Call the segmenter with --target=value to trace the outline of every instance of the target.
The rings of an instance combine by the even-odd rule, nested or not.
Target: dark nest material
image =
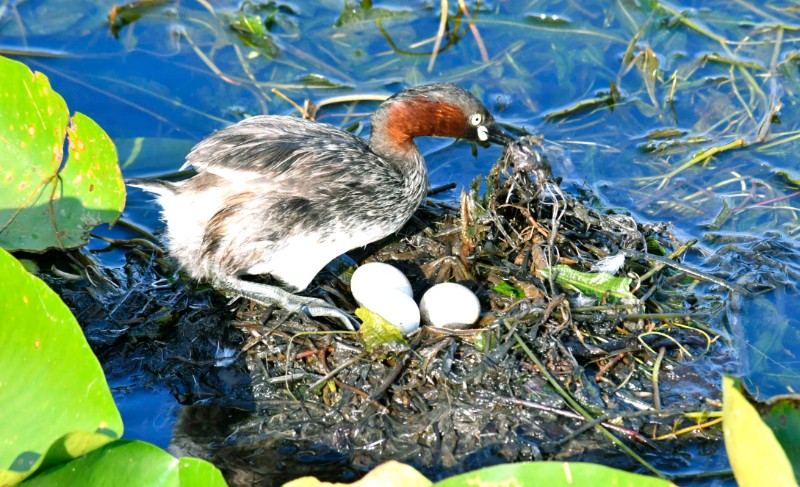
[[[732,285],[671,262],[689,246],[680,247],[663,224],[642,224],[623,213],[604,210],[589,192],[579,187],[566,194],[552,178],[539,140],[528,136],[510,145],[486,178],[478,178],[456,207],[429,201],[398,236],[350,255],[360,262],[385,261],[401,269],[411,280],[416,298],[437,281],[457,281],[477,292],[485,315],[473,329],[453,330],[425,327],[408,337],[408,347],[366,352],[359,335],[334,329],[334,325],[242,301],[230,306],[211,290],[189,292],[181,281],[152,286],[156,265],[114,271],[119,291],[91,301],[84,288],[72,293],[61,285],[114,384],[162,382],[182,403],[171,445],[173,453],[207,458],[223,469],[232,485],[271,485],[311,473],[327,480],[352,480],[383,461],[394,459],[411,464],[433,479],[497,463],[544,459],[593,461],[626,469],[676,471],[697,460],[668,452],[686,451],[689,444],[709,455],[721,446],[719,429],[697,427],[706,417],[685,415],[718,408],[720,374],[734,367],[733,353],[718,329],[725,315],[724,296]],[[635,299],[621,299],[610,293],[589,297],[562,283],[559,271],[541,272],[556,263],[586,273],[626,256],[616,275],[631,278]],[[354,306],[341,265],[318,276],[315,293],[350,312]],[[140,253],[131,253],[129,261],[142,261]]]
[[[345,480],[391,458],[411,463],[433,479],[490,464],[537,459],[581,459],[646,471],[648,462],[659,468],[675,468],[676,460],[663,461],[664,443],[653,439],[702,422],[680,414],[717,408],[719,372],[731,358],[707,325],[716,304],[695,305],[688,289],[696,279],[649,257],[677,247],[664,224],[638,224],[628,215],[598,210],[562,192],[551,178],[537,138],[523,138],[508,147],[485,181],[476,180],[470,192],[462,194],[460,208],[429,202],[396,239],[369,247],[359,261],[387,261],[404,271],[413,284],[416,298],[436,282],[455,281],[467,285],[479,296],[485,314],[473,330],[423,329],[409,337],[407,349],[367,353],[357,335],[333,331],[326,323],[314,322],[249,304],[239,307],[236,324],[249,336],[244,348],[258,414],[231,423],[225,447],[211,448],[211,458],[231,470],[230,478],[245,483],[270,483],[306,474]],[[588,297],[560,286],[555,272],[543,279],[540,270],[559,263],[588,273],[604,258],[622,253],[629,256],[618,276],[632,275],[637,299],[614,301],[612,296]],[[318,291],[344,310],[355,308],[344,278],[323,277]],[[201,420],[188,411],[179,425],[187,444],[201,445],[190,433]],[[715,444],[720,432],[696,430],[686,441]],[[296,459],[305,450],[306,462]]]

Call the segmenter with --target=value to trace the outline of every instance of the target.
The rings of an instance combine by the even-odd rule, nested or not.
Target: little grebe
[[[407,222],[426,196],[428,185],[425,161],[412,139],[419,136],[439,136],[505,143],[507,139],[483,104],[465,89],[444,82],[407,89],[385,100],[371,117],[371,133],[369,142],[330,125],[287,116],[255,116],[210,135],[191,150],[182,169],[192,166],[198,173],[187,180],[173,183],[149,178],[129,180],[129,184],[156,194],[163,209],[169,252],[193,279],[209,281],[213,286],[261,302],[312,315],[334,317],[350,325],[350,316],[319,299],[297,296],[282,289],[241,279],[245,275],[269,275],[290,291],[302,291],[328,262],[347,251],[374,242],[399,230]]]

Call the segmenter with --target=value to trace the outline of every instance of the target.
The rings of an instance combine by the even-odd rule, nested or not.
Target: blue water
[[[725,153],[678,174],[663,187],[635,178],[661,176],[688,160],[704,143],[682,145],[661,153],[649,154],[640,149],[648,133],[660,128],[676,128],[718,143],[743,138],[752,140],[770,99],[769,73],[777,77],[783,109],[770,126],[775,140],[798,129],[798,69],[796,63],[771,64],[785,59],[800,39],[798,31],[769,29],[778,25],[800,27],[799,14],[780,2],[729,5],[721,1],[686,1],[680,7],[692,25],[665,9],[650,10],[650,2],[494,2],[468,5],[490,61],[482,62],[478,38],[460,22],[457,40],[439,55],[432,71],[428,71],[429,56],[395,53],[373,18],[335,28],[343,7],[340,2],[292,2],[276,14],[271,34],[281,51],[273,60],[245,45],[227,26],[238,15],[239,1],[208,2],[216,9],[214,15],[199,2],[175,2],[151,11],[112,38],[105,19],[115,1],[76,2],[31,0],[4,4],[0,24],[0,46],[32,51],[16,58],[45,73],[72,110],[87,113],[115,140],[125,177],[155,175],[177,170],[190,147],[206,135],[248,115],[264,113],[297,114],[296,110],[270,90],[276,88],[296,102],[367,93],[391,94],[406,86],[435,81],[455,81],[478,95],[503,124],[541,134],[561,148],[564,160],[552,161],[557,175],[593,186],[605,203],[630,211],[641,220],[671,221],[681,238],[701,237],[699,247],[709,254],[725,246],[702,238],[726,201],[741,211],[720,228],[721,233],[762,235],[779,231],[787,252],[779,260],[793,265],[798,228],[791,185],[778,171],[798,174],[795,140],[771,146],[755,143],[749,148]],[[800,380],[797,310],[797,276],[788,273],[783,284],[731,312],[728,325],[750,385],[763,396],[796,391]],[[166,389],[127,390],[120,384],[115,396],[126,424],[126,437],[145,439],[164,447],[168,442],[177,404]],[[461,188],[490,167],[500,154],[499,148],[480,149],[474,157],[467,142],[420,140],[434,186],[455,181]],[[380,24],[400,50],[418,53],[429,53],[438,25],[438,2],[414,1],[377,5],[372,9],[388,8]],[[317,119],[345,127],[360,122],[363,135],[375,102],[332,105],[321,110]],[[157,210],[143,193],[131,189],[124,218],[153,232],[161,229]],[[651,49],[658,61],[659,80],[649,88],[644,70],[622,65],[631,38],[643,28],[634,56]],[[548,120],[543,115],[607,94],[612,84],[623,93],[625,101],[613,107],[601,103],[570,117]],[[702,57],[711,52],[738,62],[758,62],[766,69],[750,72]],[[312,73],[345,87],[313,87],[303,80]],[[116,251],[99,255],[107,265],[122,266],[125,253]],[[764,264],[747,264],[763,273],[741,279],[758,280],[777,271]],[[120,239],[134,234],[118,227],[100,232]],[[732,40],[755,39],[751,44],[720,43],[711,34]],[[266,6],[247,11],[267,17],[272,11]],[[455,28],[456,4],[451,2],[451,29]],[[440,196],[455,200],[460,189]],[[41,57],[35,49],[60,55]],[[742,252],[759,252],[743,246]]]
[[[109,383],[124,424],[124,438],[147,441],[165,449],[169,446],[172,436],[173,427],[176,421],[179,406],[168,389],[157,385],[147,389],[143,389],[136,387],[126,388],[122,384]]]

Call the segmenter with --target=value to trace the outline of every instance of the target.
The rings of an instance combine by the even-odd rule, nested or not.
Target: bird
[[[451,83],[433,83],[406,89],[384,100],[370,117],[370,135],[368,141],[331,125],[291,116],[265,115],[250,117],[209,135],[190,151],[181,170],[192,167],[197,174],[177,183],[153,178],[127,179],[127,184],[154,194],[162,209],[168,252],[192,279],[209,282],[216,290],[312,316],[337,319],[353,330],[353,317],[321,299],[294,294],[306,289],[318,272],[334,258],[397,232],[408,221],[427,195],[428,183],[425,160],[414,142],[415,137],[434,136],[507,144],[511,139],[495,122],[487,107],[466,89]],[[247,276],[268,275],[276,285],[255,282]]]

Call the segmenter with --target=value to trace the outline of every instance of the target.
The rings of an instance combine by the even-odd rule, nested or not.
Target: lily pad
[[[154,445],[139,441],[117,441],[80,458],[47,471],[26,482],[24,486],[80,485],[85,487],[102,486],[147,486],[151,487],[168,486],[200,487],[205,486],[226,486],[221,472],[208,462],[193,458],[185,458],[177,459]]]
[[[0,316],[4,317],[0,330],[0,406],[4,418],[0,423],[0,485],[8,485],[24,479],[40,466],[51,465],[83,455],[122,436],[123,425],[100,366],[70,310],[44,282],[28,273],[14,257],[0,248]]]
[[[467,485],[497,485],[567,487],[594,486],[665,487],[675,486],[671,482],[654,477],[631,473],[596,464],[573,462],[521,462],[523,463],[507,464],[485,468],[449,478],[435,484],[435,487],[451,487]]]
[[[757,406],[764,421],[772,430],[791,463],[797,480],[797,476],[800,471],[800,395],[794,394],[774,397],[768,400],[766,404]]]
[[[71,119],[63,98],[51,88],[48,78],[43,73],[33,72],[23,64],[0,56],[0,130],[0,247],[11,250],[43,251],[50,248],[74,248],[86,244],[92,229],[102,223],[114,224],[125,205],[125,190],[114,146],[107,134],[91,118],[76,112]],[[66,138],[67,160],[63,161]]]

